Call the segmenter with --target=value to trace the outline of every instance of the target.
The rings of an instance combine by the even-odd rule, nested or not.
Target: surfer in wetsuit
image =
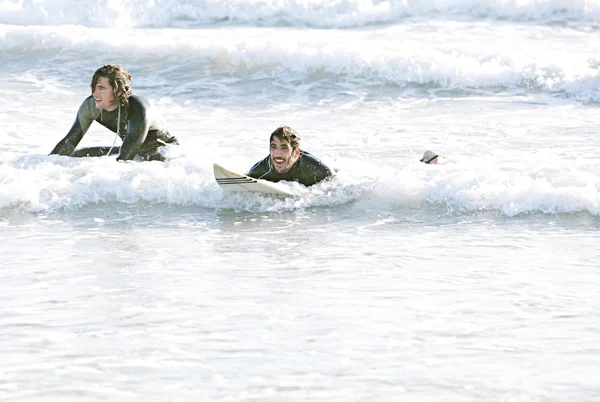
[[[178,144],[177,139],[169,133],[164,121],[158,112],[147,99],[132,94],[131,87],[132,76],[122,67],[118,65],[104,65],[94,72],[91,84],[92,95],[85,99],[79,108],[75,121],[69,132],[52,150],[50,154],[78,157],[97,157],[110,154],[118,154],[117,160],[131,160],[137,155],[141,156],[143,160],[165,160],[164,156],[159,153],[159,148],[167,144]],[[106,146],[75,149],[94,120],[117,134],[123,141],[121,146]]]
[[[265,158],[254,165],[248,173],[248,176],[273,182],[284,181],[295,181],[307,186],[311,186],[327,178],[332,176],[334,171],[327,166],[316,157],[300,148],[300,138],[297,132],[288,126],[283,126],[276,129],[270,136],[270,154]]]

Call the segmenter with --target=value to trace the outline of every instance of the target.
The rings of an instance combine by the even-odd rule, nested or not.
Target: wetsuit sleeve
[[[96,117],[95,110],[95,105],[91,96],[82,103],[78,111],[76,119],[68,133],[53,149],[50,154],[54,154],[68,156],[72,155],[75,149],[85,134]]]
[[[306,186],[311,186],[317,183],[330,177],[334,174],[333,170],[326,165],[320,160],[307,152],[306,152],[303,156],[303,161],[298,181]]]
[[[130,101],[128,117],[128,129],[125,137],[117,160],[132,160],[146,139],[150,125],[147,113],[147,108],[139,102],[134,101]]]
[[[319,162],[319,163],[316,167],[313,177],[315,181],[315,183],[317,183],[330,177],[333,176],[333,171],[327,166],[321,162]]]

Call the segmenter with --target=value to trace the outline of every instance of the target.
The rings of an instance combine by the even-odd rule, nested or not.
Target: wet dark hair
[[[284,142],[284,141],[289,143],[293,150],[301,150],[300,145],[300,137],[298,133],[294,130],[288,126],[283,126],[276,129],[270,136],[270,143],[272,142],[274,137],[277,137],[280,141]]]
[[[113,88],[113,95],[117,105],[128,106],[128,99],[132,92],[131,89],[131,85],[132,75],[127,72],[124,68],[118,65],[104,65],[95,71],[91,83],[92,94],[101,76],[107,78],[110,84]],[[119,95],[119,90],[122,93]]]

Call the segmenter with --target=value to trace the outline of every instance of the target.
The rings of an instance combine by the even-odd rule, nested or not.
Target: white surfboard
[[[276,183],[260,179],[256,179],[248,176],[247,175],[234,172],[223,167],[216,163],[213,164],[215,178],[220,187],[227,191],[240,192],[251,192],[267,194],[280,195],[292,197],[297,195],[296,194],[293,189],[282,183]]]

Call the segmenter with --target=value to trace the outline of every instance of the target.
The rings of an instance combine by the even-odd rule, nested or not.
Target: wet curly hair
[[[301,150],[300,145],[300,136],[295,130],[288,126],[281,126],[274,131],[270,136],[270,142],[272,142],[274,137],[277,137],[280,141],[284,142],[284,141],[289,143],[293,150]]]
[[[100,77],[106,77],[113,89],[113,95],[116,102],[115,103],[120,105],[127,106],[128,104],[128,99],[132,92],[131,85],[132,75],[127,72],[124,68],[118,65],[104,65],[96,70],[91,81],[91,89],[93,94]]]

